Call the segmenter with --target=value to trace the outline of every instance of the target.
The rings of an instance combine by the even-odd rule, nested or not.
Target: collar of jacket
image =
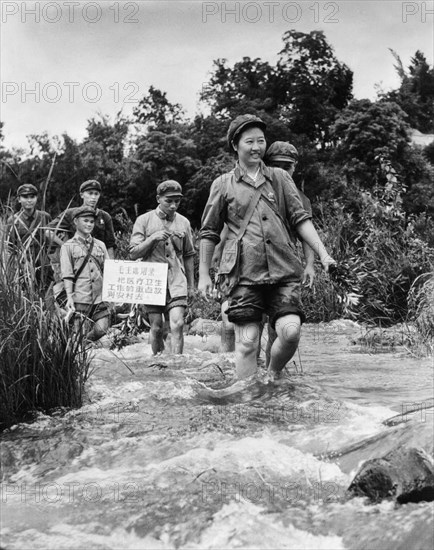
[[[260,172],[264,177],[270,181],[272,181],[272,175],[271,170],[261,159],[260,166]],[[234,169],[234,174],[237,182],[241,180],[245,176],[247,175],[247,171],[243,170],[237,161],[236,165]]]
[[[86,238],[84,238],[81,236],[77,234],[75,236],[79,242],[88,246],[91,244],[92,240],[92,236],[90,235]]]
[[[37,213],[37,211],[35,208],[33,211],[29,216],[26,211],[22,208],[16,214],[16,216],[23,218],[23,217],[27,220],[33,220],[35,217]]]
[[[156,212],[159,218],[164,220],[173,221],[176,215],[176,211],[174,214],[172,218],[171,218],[159,208],[161,207],[157,205]]]

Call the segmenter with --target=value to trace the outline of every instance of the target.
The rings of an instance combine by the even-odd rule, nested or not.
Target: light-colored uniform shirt
[[[279,168],[270,168],[261,162],[258,178],[254,181],[237,164],[234,170],[217,178],[211,186],[209,198],[203,213],[200,237],[209,239],[218,244],[224,223],[228,225],[228,235],[222,254],[219,272],[223,274],[230,274],[234,259],[234,248],[239,229],[256,189],[260,187],[262,195],[253,213],[241,242],[241,248],[238,284],[250,285],[282,283],[302,277],[303,268],[285,224],[294,227],[299,223],[312,217],[304,208],[299,193],[292,179],[287,172]],[[270,205],[271,201],[280,216]],[[229,277],[236,277],[233,273]]]
[[[184,264],[184,258],[195,255],[193,239],[190,223],[187,218],[176,212],[172,221],[169,220],[161,210],[157,208],[138,217],[134,225],[130,242],[130,252],[154,233],[163,230],[167,230],[171,232],[170,238],[166,241],[158,241],[154,247],[149,251],[147,255],[141,258],[142,261],[164,263],[168,263],[168,282],[167,289],[171,298],[187,296],[187,281]]]
[[[104,243],[98,239],[94,239],[94,244],[91,254],[84,268],[75,283],[74,292],[74,302],[85,304],[97,304],[102,302],[103,268],[105,259],[109,259],[108,251]],[[86,256],[92,241],[92,237],[85,239],[77,234],[63,244],[60,250],[60,260],[61,274],[63,279],[74,279],[75,274],[82,264]]]

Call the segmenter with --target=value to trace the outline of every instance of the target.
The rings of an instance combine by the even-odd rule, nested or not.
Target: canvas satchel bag
[[[236,238],[231,243],[230,247],[225,247],[223,251],[222,259],[219,271],[217,285],[220,291],[226,296],[238,283],[240,276],[241,246],[241,241],[256,207],[260,199],[262,192],[262,185],[261,187],[256,188],[242,222]]]

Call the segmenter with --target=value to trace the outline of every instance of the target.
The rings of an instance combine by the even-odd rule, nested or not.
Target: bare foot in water
[[[273,370],[269,369],[263,379],[264,383],[272,383],[281,380],[283,377],[283,370],[278,372]]]

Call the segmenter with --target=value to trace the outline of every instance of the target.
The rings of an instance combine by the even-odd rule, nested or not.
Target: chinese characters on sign
[[[113,260],[105,260],[103,286],[103,300],[111,302],[158,305],[165,305],[166,299],[167,275],[168,265],[163,263],[126,261],[122,260]]]

